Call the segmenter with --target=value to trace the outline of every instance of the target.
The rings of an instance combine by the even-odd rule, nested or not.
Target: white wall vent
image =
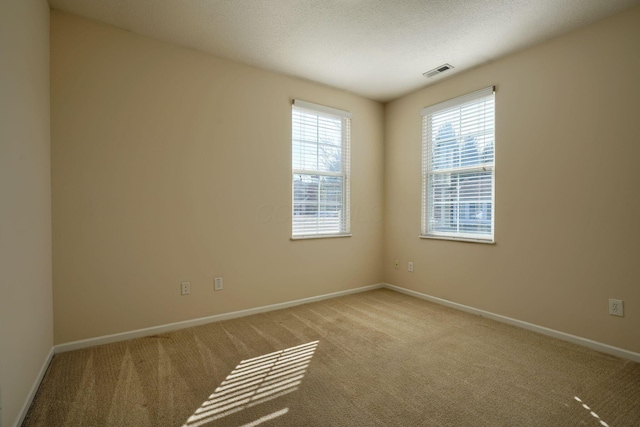
[[[422,74],[426,77],[429,78],[439,74],[455,67],[449,64],[444,64],[424,73]]]

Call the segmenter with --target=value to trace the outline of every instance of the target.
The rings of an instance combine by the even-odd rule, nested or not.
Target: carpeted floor
[[[640,426],[640,364],[609,356],[576,345],[383,289],[158,335],[55,355],[23,425],[28,426],[266,426],[571,426]]]

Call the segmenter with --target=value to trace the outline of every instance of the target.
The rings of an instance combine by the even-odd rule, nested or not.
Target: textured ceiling
[[[51,8],[76,14],[154,38],[204,51],[216,56],[344,89],[368,98],[385,102],[465,70],[640,4],[639,0],[256,0],[48,0]],[[421,74],[444,63],[450,63],[456,68],[428,80]]]

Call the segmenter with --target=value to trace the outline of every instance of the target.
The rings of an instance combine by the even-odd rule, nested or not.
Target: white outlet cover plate
[[[182,282],[181,285],[181,295],[186,295],[190,294],[190,282]]]
[[[618,299],[609,299],[609,314],[612,315],[619,316],[623,317],[624,315],[623,305],[623,301]]]

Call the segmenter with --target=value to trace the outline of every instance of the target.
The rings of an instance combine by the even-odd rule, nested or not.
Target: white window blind
[[[423,149],[422,162],[422,225],[421,236],[428,237],[494,242],[495,136],[495,99],[493,86],[425,108],[422,112],[422,145]]]
[[[293,101],[292,114],[292,238],[299,238],[339,236],[350,235],[350,177],[349,173],[350,161],[350,113],[345,111],[297,100]]]

